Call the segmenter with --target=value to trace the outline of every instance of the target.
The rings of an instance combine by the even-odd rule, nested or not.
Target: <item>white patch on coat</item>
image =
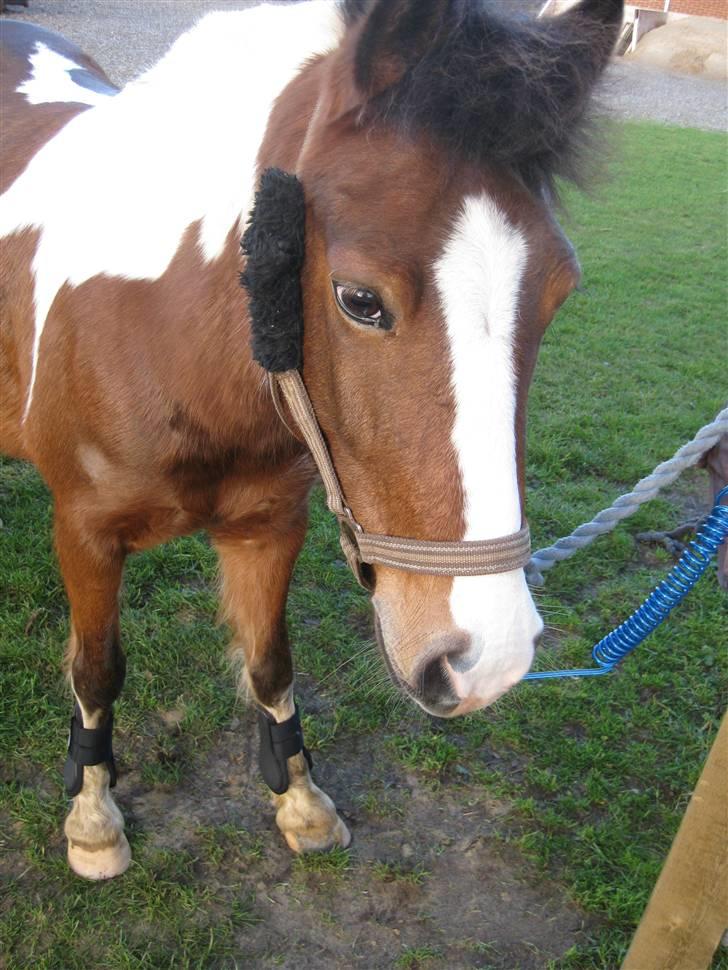
[[[488,194],[467,197],[434,270],[445,317],[450,347],[455,410],[452,438],[458,460],[464,498],[465,540],[491,539],[510,534],[521,527],[521,510],[517,476],[515,428],[516,388],[514,349],[521,282],[529,255],[524,233],[512,224]],[[455,625],[471,635],[473,647],[451,675],[458,694],[490,702],[523,675],[531,663],[534,639],[542,627],[527,587],[522,569],[501,574],[454,578],[449,605]]]
[[[101,450],[91,443],[81,443],[77,449],[77,458],[80,466],[86,474],[91,485],[96,486],[111,480],[115,473],[114,465],[108,460]]]
[[[37,42],[36,50],[29,58],[32,70],[31,76],[16,88],[17,93],[25,94],[27,100],[33,105],[55,102],[69,102],[86,104],[93,106],[106,100],[111,94],[92,90],[76,83],[69,73],[74,70],[87,71],[82,66],[51,49],[41,42]]]
[[[322,0],[294,6],[265,4],[248,10],[210,13],[180,38],[156,65],[116,95],[77,115],[39,151],[0,200],[0,237],[29,227],[42,230],[32,267],[35,277],[35,327],[31,376],[26,399],[25,418],[31,406],[44,324],[58,290],[67,281],[74,287],[99,274],[130,279],[157,279],[166,271],[188,226],[200,221],[200,249],[208,262],[221,254],[229,233],[250,209],[254,189],[256,158],[274,101],[310,57],[336,47],[344,28],[336,5]]]

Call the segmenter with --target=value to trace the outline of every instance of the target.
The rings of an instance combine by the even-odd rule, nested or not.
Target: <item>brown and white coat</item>
[[[204,527],[220,553],[224,608],[255,699],[279,721],[291,715],[293,671],[283,612],[291,573],[306,532],[307,497],[316,474],[309,455],[275,413],[263,372],[251,357],[247,296],[238,283],[241,236],[260,170],[273,165],[299,176],[306,196],[303,376],[352,510],[367,531],[434,540],[487,539],[519,530],[524,517],[524,435],[527,391],[543,331],[578,279],[578,265],[551,212],[553,176],[572,174],[571,161],[592,86],[606,63],[621,19],[621,0],[587,0],[554,23],[508,25],[474,4],[452,0],[351,0],[343,6],[319,1],[208,16],[181,38],[157,65],[118,93],[99,66],[71,44],[32,25],[5,23],[2,40],[3,156],[0,186],[0,445],[8,454],[34,462],[54,493],[56,546],[71,607],[69,674],[87,728],[105,723],[123,684],[125,664],[119,633],[118,592],[126,555]],[[377,565],[373,600],[382,649],[395,680],[426,710],[449,717],[485,706],[518,681],[529,667],[541,625],[521,569],[492,576],[424,577]],[[107,766],[89,768],[66,824],[71,865],[84,876],[105,877],[123,871],[130,859],[120,815],[109,794]],[[295,851],[348,843],[349,834],[299,754],[290,760],[291,787],[277,799],[279,826]],[[363,319],[351,313],[352,301],[367,308]],[[391,325],[377,326],[377,306]]]

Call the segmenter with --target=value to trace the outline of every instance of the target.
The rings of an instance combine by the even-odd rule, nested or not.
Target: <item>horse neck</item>
[[[206,429],[214,428],[222,445],[234,441],[255,442],[256,448],[285,458],[302,450],[284,426],[274,408],[264,370],[252,359],[250,325],[246,293],[239,284],[241,263],[240,240],[247,217],[247,213],[232,224],[218,257],[205,262],[201,240],[203,228],[200,222],[191,227],[175,259],[165,275],[163,301],[167,308],[165,327],[157,335],[158,353],[166,372],[165,383],[193,421]],[[301,72],[271,113],[255,166],[259,173],[273,164],[294,172],[318,98],[320,74],[315,63]]]
[[[254,169],[249,175],[251,198],[241,214],[229,228],[224,245],[213,260],[205,260],[205,219],[190,227],[183,245],[168,272],[169,292],[177,308],[181,306],[193,329],[188,340],[180,335],[178,316],[169,318],[169,340],[160,344],[167,359],[168,380],[175,385],[175,398],[184,402],[187,412],[204,427],[215,426],[222,439],[257,439],[277,454],[286,454],[298,448],[275,412],[264,372],[251,358],[250,325],[246,295],[237,282],[241,267],[240,240],[253,201],[252,192],[258,174],[272,165],[294,172],[321,92],[325,60],[322,56],[305,65],[274,99],[258,147]]]

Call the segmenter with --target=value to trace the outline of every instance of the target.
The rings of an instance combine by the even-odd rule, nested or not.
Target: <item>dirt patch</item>
[[[142,830],[148,843],[159,848],[182,849],[205,858],[204,839],[216,830],[229,834],[244,830],[247,846],[258,846],[255,854],[223,841],[224,864],[203,874],[217,892],[228,883],[251,893],[258,924],[239,933],[239,965],[325,970],[350,966],[372,969],[391,967],[406,949],[430,954],[426,967],[541,968],[579,941],[586,928],[584,916],[553,883],[547,884],[504,840],[501,820],[509,808],[474,786],[454,786],[432,790],[419,778],[391,765],[384,738],[372,737],[365,748],[338,741],[336,748],[316,757],[315,779],[331,795],[354,835],[351,851],[341,870],[311,871],[294,860],[275,827],[272,808],[255,766],[256,737],[253,719],[247,712],[233,730],[224,731],[215,749],[202,756],[177,787],[146,787],[138,769],[121,778],[116,795],[133,833]]]
[[[207,966],[312,970],[339,970],[348,966],[370,970],[398,967],[431,969],[539,970],[591,935],[598,926],[569,901],[563,889],[537,872],[507,840],[513,824],[511,804],[454,773],[438,784],[393,762],[390,740],[384,730],[354,742],[340,739],[326,751],[315,753],[315,779],[334,799],[354,838],[349,853],[302,860],[291,855],[276,827],[269,794],[261,782],[257,767],[257,733],[253,712],[243,711],[219,736],[214,747],[189,759],[178,783],[150,783],[147,758],[135,761],[127,750],[116,793],[138,865],[155,867],[160,852],[181,853],[191,866],[167,878],[178,879],[214,896],[222,920],[240,902],[254,918],[234,931],[234,962],[212,960]],[[22,823],[0,813],[0,883],[9,887],[22,878],[25,893],[44,897],[51,908],[53,892],[65,890],[50,874],[66,853],[60,823],[49,812],[43,823],[43,860],[26,855]],[[58,788],[42,775],[13,781],[24,789],[36,792],[59,813]],[[123,926],[130,939],[154,939],[156,932],[126,917]],[[301,698],[304,709],[315,710],[318,701],[302,683]],[[0,891],[0,915],[13,902]]]

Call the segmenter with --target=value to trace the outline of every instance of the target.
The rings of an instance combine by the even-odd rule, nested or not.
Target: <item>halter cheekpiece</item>
[[[519,531],[500,538],[477,541],[431,541],[367,533],[356,520],[347,503],[300,371],[302,360],[303,306],[300,278],[304,255],[305,199],[301,182],[293,175],[271,167],[263,172],[254,207],[241,244],[247,260],[240,282],[249,292],[254,357],[267,372],[274,404],[282,421],[288,426],[281,397],[311,453],[323,481],[328,506],[339,522],[341,546],[348,564],[361,586],[371,591],[372,583],[365,565],[380,564],[420,574],[448,576],[471,576],[505,572],[524,567],[530,558],[530,534],[527,524]]]

